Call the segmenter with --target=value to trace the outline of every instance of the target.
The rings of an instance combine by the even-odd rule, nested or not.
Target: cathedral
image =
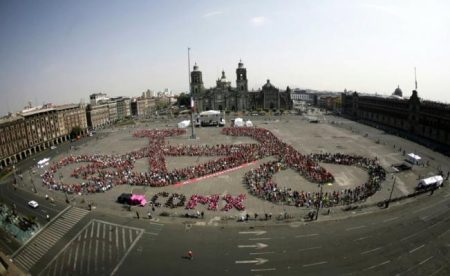
[[[290,95],[291,90],[288,86],[286,91],[281,91],[271,84],[269,80],[264,84],[262,88],[257,91],[249,91],[248,87],[247,72],[241,60],[236,71],[236,87],[231,87],[231,81],[228,81],[223,70],[222,75],[216,82],[216,86],[208,89],[204,88],[202,77],[202,73],[196,63],[191,74],[191,90],[193,97],[195,107],[197,112],[208,110],[233,111],[267,110],[288,110],[292,108],[292,101]]]

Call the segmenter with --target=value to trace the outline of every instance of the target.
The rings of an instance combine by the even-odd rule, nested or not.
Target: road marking
[[[245,260],[235,261],[236,264],[251,264],[260,265],[265,263],[269,261],[267,259],[259,258],[255,258],[255,260]]]
[[[397,217],[392,217],[394,218],[390,218],[383,221],[383,223],[385,223],[399,218]]]
[[[412,253],[420,249],[426,245],[424,244],[422,244],[422,245],[413,249],[408,252],[411,253]]]
[[[322,262],[318,262],[309,264],[303,265],[303,267],[309,267],[319,265],[325,264],[328,262],[326,261],[320,261]]]
[[[277,269],[275,268],[268,268],[264,269],[251,269],[252,272],[256,272],[269,271],[274,271]]]
[[[443,236],[450,231],[450,229],[447,230],[443,233],[438,236],[438,238],[442,237]]]
[[[262,243],[257,243],[253,245],[238,245],[238,248],[254,248],[261,249],[266,247],[269,245]]]
[[[250,238],[249,240],[253,241],[262,240],[270,240],[273,238]]]
[[[263,230],[258,230],[260,231],[242,231],[238,233],[241,234],[254,234],[260,236],[258,235],[262,235],[266,233],[267,233],[267,232]]]
[[[159,233],[149,232],[145,231],[144,234],[152,235],[156,236],[160,234]]]
[[[376,248],[362,252],[361,255],[363,255],[377,251],[381,249],[382,249],[382,247],[378,247]]]
[[[370,270],[383,265],[387,264],[391,262],[390,260],[383,262],[376,265],[374,265],[366,269],[366,270]]]
[[[346,229],[346,231],[350,231],[364,228],[367,226],[364,225],[360,225],[362,226],[351,227]]]
[[[365,236],[358,238],[352,241],[358,241],[363,240],[369,238],[369,236]]]
[[[315,247],[306,248],[302,249],[298,249],[298,251],[302,252],[300,251],[305,251],[317,249],[323,248],[321,246],[317,246]]]
[[[270,252],[260,252],[248,253],[251,255],[259,255],[268,254],[272,254],[276,252],[272,251]]]
[[[404,241],[415,236],[419,234],[421,232],[417,232],[413,234],[401,239],[401,241]]]
[[[297,238],[310,237],[316,236],[320,235],[317,233],[313,233],[315,234],[307,234],[294,236]]]
[[[125,260],[128,255],[142,236],[144,231],[141,231],[139,235],[138,235],[134,241],[130,246],[122,258],[114,269],[111,273],[110,276],[114,275]],[[138,228],[133,228],[136,229]]]
[[[413,211],[413,213],[417,213],[428,209],[436,206],[442,203],[448,201],[445,199],[443,200],[437,202],[437,203],[430,205],[427,206],[417,210]]]
[[[433,227],[442,223],[443,223],[443,221],[439,221],[427,227],[427,229],[429,229]]]
[[[419,265],[422,265],[434,257],[432,256],[428,258],[419,263]]]

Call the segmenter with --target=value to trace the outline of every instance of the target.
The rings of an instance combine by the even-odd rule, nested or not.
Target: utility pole
[[[190,121],[191,127],[191,139],[196,139],[196,136],[194,130],[194,121],[193,117],[194,107],[194,100],[191,87],[191,80],[190,61],[190,49],[188,46],[188,73],[189,89],[190,95],[191,119],[191,123]]]
[[[391,200],[394,188],[396,182],[396,178],[394,175],[394,180],[392,185],[390,195],[388,201],[386,203],[385,208],[388,208]]]

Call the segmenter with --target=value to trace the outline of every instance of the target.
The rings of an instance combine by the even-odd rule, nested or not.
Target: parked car
[[[29,206],[34,209],[38,208],[39,206],[39,205],[36,201],[32,200],[28,202],[28,206]]]
[[[129,204],[131,203],[131,199],[132,195],[131,193],[123,193],[117,198],[117,202],[120,203],[125,204]]]

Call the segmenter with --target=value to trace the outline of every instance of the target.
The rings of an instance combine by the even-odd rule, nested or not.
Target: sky
[[[187,1],[95,1],[0,0],[0,114],[18,111],[30,101],[34,106],[49,102],[56,104],[87,102],[91,93],[104,92],[111,96],[137,96],[147,90],[160,91],[167,88],[176,93],[188,90],[188,67],[187,48],[190,47],[191,68],[196,61],[202,71],[205,87],[212,87],[223,69],[229,80],[235,83],[235,71],[241,58],[247,70],[250,89],[259,89],[268,79],[281,90],[287,87],[334,91],[347,90],[388,95],[399,85],[408,98],[414,88],[414,66],[417,70],[419,98],[450,103],[450,1],[415,1],[321,0],[267,1],[261,0]]]

